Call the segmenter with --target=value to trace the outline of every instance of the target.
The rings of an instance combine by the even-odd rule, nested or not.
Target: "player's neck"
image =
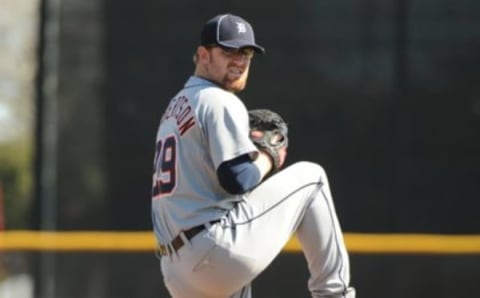
[[[213,79],[209,76],[203,71],[199,68],[201,67],[198,67],[195,69],[194,76],[201,78],[210,82],[214,84],[223,89],[225,89],[221,84]]]

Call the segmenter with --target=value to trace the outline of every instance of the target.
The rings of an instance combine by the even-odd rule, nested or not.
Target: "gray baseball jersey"
[[[170,102],[164,114],[161,119],[156,138],[156,150],[154,163],[152,212],[155,233],[161,243],[168,243],[182,230],[220,218],[224,214],[226,209],[232,209],[232,202],[240,200],[241,197],[227,194],[220,185],[215,171],[221,163],[247,153],[257,152],[256,148],[249,138],[249,131],[248,112],[242,101],[234,94],[226,91],[209,81],[198,77],[192,76],[187,82],[184,89],[179,92]]]

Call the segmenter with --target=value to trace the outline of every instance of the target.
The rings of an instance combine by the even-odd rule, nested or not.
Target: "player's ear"
[[[210,58],[210,53],[208,49],[204,46],[199,46],[197,49],[197,56],[198,62],[203,62],[201,63],[209,62]]]

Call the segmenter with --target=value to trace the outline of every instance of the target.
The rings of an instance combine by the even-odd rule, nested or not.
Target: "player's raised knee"
[[[320,177],[321,180],[326,179],[327,176],[325,171],[323,167],[320,165],[316,163],[308,161],[301,161],[295,163],[291,165],[286,169],[295,173],[295,175],[301,176],[305,176],[311,178],[316,177]]]

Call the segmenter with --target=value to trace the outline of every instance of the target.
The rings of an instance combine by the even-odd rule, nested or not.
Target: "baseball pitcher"
[[[171,100],[161,118],[156,138],[152,194],[152,219],[164,283],[173,298],[203,298],[252,297],[250,283],[272,262],[295,233],[302,245],[310,274],[308,285],[312,297],[337,298],[342,297],[355,298],[355,291],[350,285],[350,270],[348,257],[325,171],[317,164],[310,162],[299,162],[282,169],[287,154],[288,140],[288,128],[283,118],[276,113],[266,109],[248,111],[244,104],[235,94],[246,87],[252,56],[264,53],[264,48],[256,43],[251,25],[240,17],[230,14],[223,14],[210,19],[202,29],[200,43],[194,55],[195,70],[182,89]]]

